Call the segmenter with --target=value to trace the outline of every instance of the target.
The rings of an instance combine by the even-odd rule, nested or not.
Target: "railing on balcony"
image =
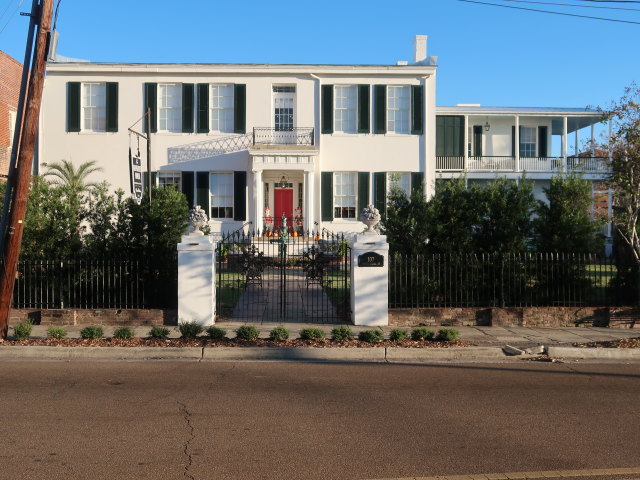
[[[285,129],[280,129],[269,127],[253,127],[253,145],[285,145],[314,146],[314,127],[293,127]]]
[[[468,158],[467,171],[472,172],[516,172],[516,165],[515,158],[510,156],[473,156]],[[547,172],[556,173],[565,170],[563,157],[519,157],[519,171],[534,172]],[[584,173],[606,173],[610,171],[610,166],[606,157],[567,157],[566,170]],[[442,172],[453,171],[464,171],[464,156],[437,156],[436,161],[436,170]]]

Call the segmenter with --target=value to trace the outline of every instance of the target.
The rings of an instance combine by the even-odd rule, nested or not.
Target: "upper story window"
[[[333,194],[334,212],[334,218],[340,218],[355,219],[357,206],[357,173],[353,172],[335,172],[333,184],[334,190]]]
[[[357,130],[357,86],[335,86],[334,95],[335,104],[334,111],[335,118],[334,125],[334,132],[355,133]]]
[[[212,84],[210,88],[211,131],[230,133],[234,131],[234,85],[224,85]]]
[[[158,127],[159,131],[178,132],[182,131],[182,88],[181,84],[158,84],[158,118],[159,122]]]
[[[410,98],[411,100],[410,86],[387,86],[387,132],[393,133],[406,134],[410,133]]]
[[[100,132],[106,131],[106,83],[83,83],[82,86],[81,108],[82,120],[82,130]]]
[[[524,126],[520,128],[520,157],[536,157],[536,127],[524,127]]]
[[[15,131],[15,125],[17,117],[17,112],[14,110],[10,109],[9,112],[9,155],[11,154],[11,150],[12,148]]]
[[[215,219],[234,219],[234,173],[210,173],[210,218]]]
[[[389,172],[387,175],[387,192],[391,193],[393,188],[399,188],[408,198],[411,194],[411,173],[405,172]]]
[[[158,185],[162,187],[167,187],[172,186],[179,190],[180,192],[181,188],[181,172],[164,172],[160,171],[162,172],[158,172]]]

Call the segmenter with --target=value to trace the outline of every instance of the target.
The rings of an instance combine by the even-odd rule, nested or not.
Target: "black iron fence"
[[[635,300],[635,285],[624,278],[623,269],[615,263],[614,259],[591,254],[535,254],[523,253],[519,254],[477,254],[457,255],[441,254],[412,256],[391,255],[389,265],[389,304],[391,308],[485,307],[568,306],[611,306],[624,304]]]
[[[13,308],[35,308],[48,309],[71,308],[107,308],[124,309],[147,308],[175,308],[177,304],[177,255],[161,260],[140,258],[136,259],[106,258],[89,260],[80,258],[57,260],[23,260],[19,262],[14,289]]]

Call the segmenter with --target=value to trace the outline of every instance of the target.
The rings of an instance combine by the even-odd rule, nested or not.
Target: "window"
[[[9,110],[9,144],[8,142],[9,148],[9,156],[11,153],[11,151],[13,143],[15,131],[15,125],[17,118],[17,112],[14,110]]]
[[[357,194],[356,196],[357,186],[357,174],[354,172],[336,172],[334,175],[334,218],[356,218]]]
[[[181,172],[158,172],[158,185],[162,187],[166,187],[171,186],[175,187],[179,192],[181,189]]]
[[[536,128],[532,127],[520,127],[520,157],[536,157]]]
[[[182,118],[181,114],[182,104],[182,91],[181,84],[159,84],[158,89],[159,131],[179,132],[182,131]]]
[[[234,130],[234,89],[233,85],[211,85],[210,95],[211,97],[210,107],[211,111],[211,130],[226,133],[232,133]]]
[[[411,193],[411,174],[402,172],[389,172],[387,176],[387,192],[391,193],[393,187],[401,188],[399,189],[404,192],[407,197],[410,197]]]
[[[387,91],[387,131],[391,133],[408,134],[410,129],[410,86],[388,86]]]
[[[357,117],[356,113],[357,103],[357,86],[335,86],[335,94],[334,92],[335,104],[334,111],[335,119],[334,123],[336,132],[351,133],[356,133],[356,121]]]
[[[106,131],[106,83],[82,83],[82,125],[83,130],[90,131],[102,132]]]
[[[233,208],[234,198],[233,194],[234,188],[234,180],[233,173],[210,173],[210,218],[215,219],[220,219],[233,218]]]

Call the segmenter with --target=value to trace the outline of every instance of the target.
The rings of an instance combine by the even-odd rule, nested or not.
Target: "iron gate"
[[[326,231],[320,233],[291,231],[291,227],[281,227],[278,232],[251,233],[237,232],[224,237],[218,244],[216,254],[216,309],[218,317],[238,321],[337,323],[350,323],[350,249],[343,235],[336,234]]]

